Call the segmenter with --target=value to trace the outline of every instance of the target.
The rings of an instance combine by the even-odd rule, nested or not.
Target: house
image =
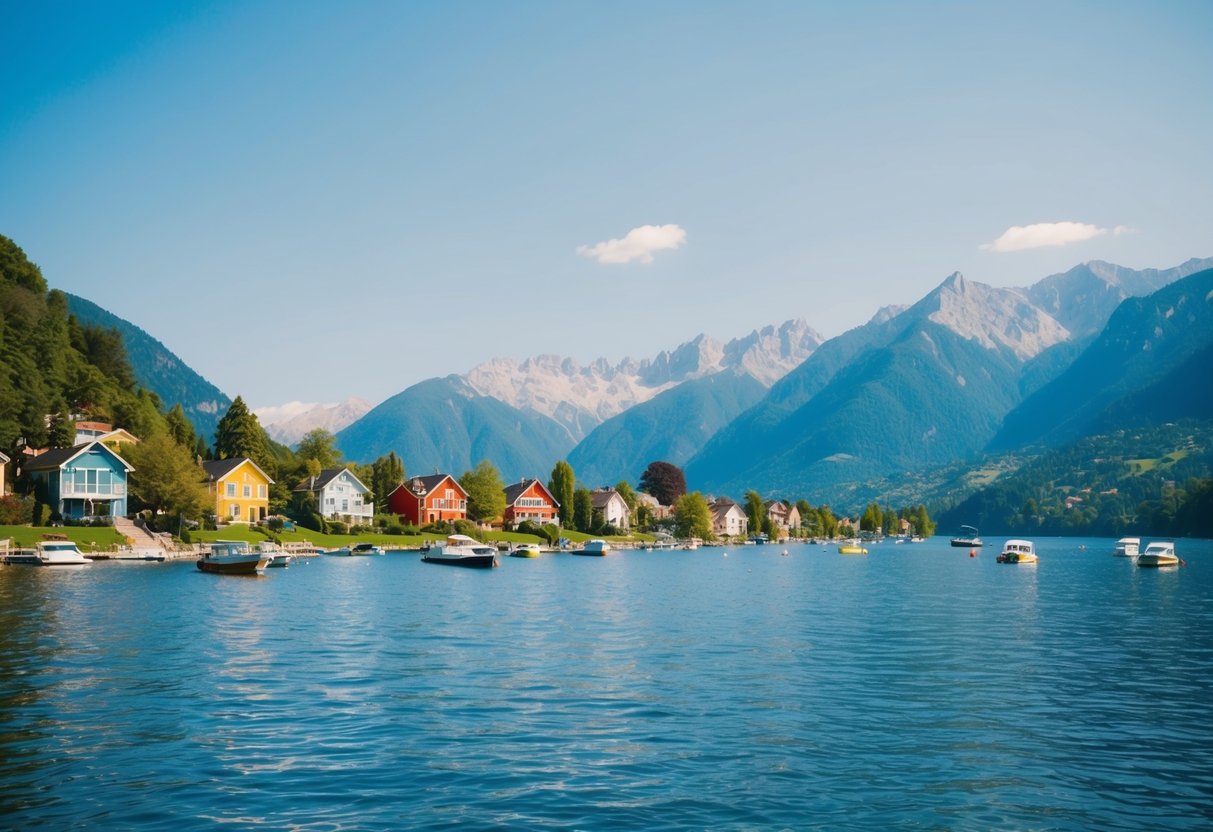
[[[399,515],[408,523],[420,527],[439,521],[465,520],[467,516],[467,493],[454,477],[448,474],[436,474],[431,476],[415,477],[400,485],[389,494],[387,499],[389,512]]]
[[[352,525],[370,525],[374,519],[374,504],[370,497],[370,489],[365,485],[347,468],[324,468],[317,476],[304,479],[292,490],[297,493],[311,493],[315,498],[317,512],[327,519],[337,519]]]
[[[127,514],[128,476],[134,469],[114,451],[99,441],[90,441],[66,449],[52,449],[28,460],[24,467],[32,479],[37,500],[50,506],[53,512],[66,519],[80,519],[90,517],[121,517]]]
[[[0,496],[2,496],[6,493],[5,482],[6,465],[10,460],[10,458],[2,452],[0,452]]]
[[[773,524],[780,532],[780,537],[787,537],[792,529],[799,528],[801,520],[799,511],[796,506],[788,501],[777,500],[766,503],[766,511]]]
[[[600,513],[604,522],[621,530],[626,530],[630,528],[630,513],[626,502],[618,492],[610,488],[600,488],[591,492],[592,507],[595,513]]]
[[[733,500],[726,498],[719,498],[708,505],[712,514],[714,534],[720,537],[730,537],[745,536],[748,532],[748,518],[744,510]]]
[[[253,523],[264,520],[268,514],[268,488],[274,481],[250,459],[242,457],[203,462],[208,490],[215,499],[215,516],[220,522]]]
[[[657,498],[645,492],[635,492],[636,501],[638,505],[644,505],[648,509],[650,516],[654,519],[663,519],[671,515],[672,511],[671,507],[662,505]]]
[[[139,439],[128,431],[122,428],[114,429],[111,424],[102,422],[78,421],[75,424],[76,432],[75,443],[80,444],[91,441],[99,441],[114,445],[119,445],[127,443],[138,443]]]
[[[558,522],[559,503],[545,486],[538,479],[525,479],[505,487],[506,507],[503,514],[503,527],[510,528],[517,527],[520,523],[528,521],[540,525]]]

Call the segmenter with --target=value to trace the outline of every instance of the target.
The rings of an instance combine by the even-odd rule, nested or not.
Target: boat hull
[[[1136,563],[1140,567],[1159,568],[1179,565],[1179,560],[1178,556],[1168,555],[1143,554],[1138,556]]]
[[[849,555],[864,555],[868,554],[868,550],[865,548],[857,546],[840,546],[839,549],[840,554]]]
[[[469,555],[449,556],[425,554],[422,558],[423,562],[447,565],[458,566],[470,568],[490,568],[497,567],[498,563],[494,555]]]
[[[255,575],[265,568],[268,562],[268,558],[262,557],[250,557],[243,559],[211,559],[205,558],[197,560],[197,567],[200,571],[212,574],[235,575]]]
[[[957,538],[955,539],[951,539],[950,544],[952,547],[963,548],[978,548],[984,545],[982,540],[976,539]]]

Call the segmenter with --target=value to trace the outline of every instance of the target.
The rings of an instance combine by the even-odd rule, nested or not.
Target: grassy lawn
[[[13,548],[32,548],[36,542],[42,540],[44,534],[62,535],[75,542],[82,552],[111,551],[126,543],[125,537],[109,527],[41,527],[19,526],[0,526],[0,539],[11,539]]]

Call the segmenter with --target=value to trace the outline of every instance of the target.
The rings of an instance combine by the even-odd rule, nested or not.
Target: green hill
[[[70,312],[82,322],[109,329],[115,329],[122,335],[131,368],[138,383],[158,396],[167,410],[180,403],[186,416],[199,434],[209,443],[213,442],[215,429],[219,419],[231,404],[230,398],[187,365],[162,343],[137,326],[111,313],[94,303],[78,296],[67,294]]]

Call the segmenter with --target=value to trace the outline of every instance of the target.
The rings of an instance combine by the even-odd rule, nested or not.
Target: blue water
[[[938,539],[923,545],[875,545],[867,557],[841,556],[834,547],[778,546],[501,560],[501,569],[480,571],[423,564],[415,553],[360,559],[321,557],[251,579],[200,574],[192,564],[101,563],[72,571],[0,566],[0,828],[193,829],[857,829],[1084,830],[1213,828],[1213,542],[1179,541],[1184,569],[1146,570],[1112,554],[1109,540],[1038,540],[1039,566],[999,565],[989,545],[976,559]]]

